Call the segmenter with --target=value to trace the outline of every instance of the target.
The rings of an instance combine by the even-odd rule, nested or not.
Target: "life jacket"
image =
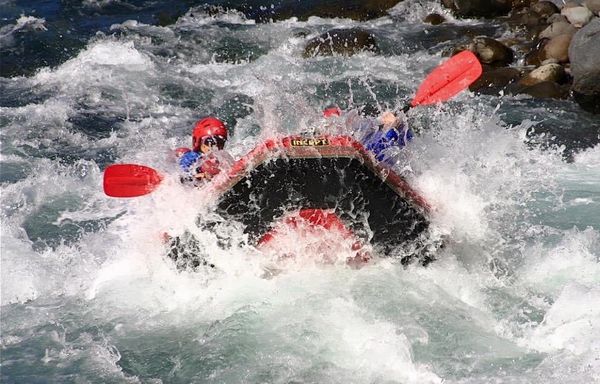
[[[201,153],[195,152],[188,148],[177,148],[175,154],[179,156],[178,163],[182,171],[190,176],[193,176],[197,173],[204,173],[210,178],[220,173],[221,169],[224,167],[230,166],[233,162],[233,158],[225,151],[221,150],[213,151],[206,155]]]
[[[400,126],[401,127],[388,129],[387,131],[380,129],[368,134],[363,138],[362,142],[365,148],[373,153],[377,160],[381,162],[387,160],[385,151],[389,148],[394,147],[402,148],[414,137],[411,129],[406,127]]]

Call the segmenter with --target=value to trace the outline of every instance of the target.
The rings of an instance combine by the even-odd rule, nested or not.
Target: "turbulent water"
[[[66,13],[49,1],[26,9],[11,1],[3,2],[0,38],[5,72],[0,80],[1,178],[1,378],[4,383],[52,382],[233,383],[600,383],[600,154],[598,117],[584,113],[571,101],[538,101],[523,97],[476,96],[467,92],[445,105],[414,109],[408,117],[417,135],[396,167],[433,206],[432,230],[449,239],[430,266],[402,266],[394,256],[377,255],[374,262],[358,271],[339,263],[324,265],[311,247],[283,266],[245,243],[237,228],[227,228],[235,246],[223,251],[213,230],[197,228],[196,218],[212,214],[204,194],[186,188],[169,176],[160,189],[144,198],[110,199],[102,193],[102,170],[109,164],[132,161],[174,174],[172,148],[189,144],[190,126],[201,116],[211,113],[223,117],[234,130],[227,148],[238,158],[265,136],[304,131],[316,123],[322,108],[335,102],[345,108],[371,103],[386,107],[402,106],[453,42],[438,38],[464,26],[485,34],[508,34],[497,25],[458,20],[454,26],[426,27],[419,21],[429,10],[440,10],[437,1],[405,1],[394,8],[389,16],[367,22],[317,18],[260,23],[233,11],[208,14],[186,3],[175,5],[186,13],[167,26],[157,26],[148,15],[156,11],[157,4],[129,6],[121,1],[83,1],[79,5],[61,1]],[[363,26],[378,36],[382,52],[343,57],[302,58],[305,40],[333,27]],[[160,232],[180,233],[187,230],[197,235],[215,269],[179,273],[166,255]]]

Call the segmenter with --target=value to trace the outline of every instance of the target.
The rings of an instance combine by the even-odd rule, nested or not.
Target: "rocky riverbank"
[[[599,0],[572,1],[500,0],[489,1],[475,0],[441,0],[442,4],[455,18],[484,18],[502,25],[506,31],[505,38],[496,39],[491,36],[474,36],[468,44],[457,43],[452,54],[467,49],[477,54],[484,66],[484,74],[470,89],[475,92],[489,94],[527,94],[535,98],[574,99],[584,110],[594,113],[600,113],[600,4]],[[362,51],[378,52],[377,36],[359,28],[328,31],[308,41],[304,52],[305,56],[340,54],[349,55]],[[434,26],[450,23],[448,15],[432,13],[423,18],[423,22]]]

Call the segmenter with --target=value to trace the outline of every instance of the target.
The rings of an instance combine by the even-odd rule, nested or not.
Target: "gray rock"
[[[580,7],[575,7],[563,8],[561,14],[565,16],[571,24],[572,24],[576,27],[581,27],[585,25],[590,21],[594,14],[586,7],[582,6]]]
[[[585,0],[584,3],[587,8],[595,14],[598,15],[600,15],[600,0]]]
[[[594,113],[600,113],[600,43],[600,19],[596,18],[589,23],[574,35],[569,51],[569,56],[571,63],[571,73],[573,77],[573,90],[576,100],[584,109]]]

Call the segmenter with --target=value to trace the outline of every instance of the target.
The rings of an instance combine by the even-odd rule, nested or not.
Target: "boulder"
[[[512,7],[512,0],[458,0],[448,1],[442,0],[442,3],[449,8],[453,10],[456,16],[468,18],[473,17],[491,17],[507,15],[510,11]]]
[[[559,83],[563,81],[566,75],[564,69],[561,65],[557,64],[547,64],[535,69],[518,82],[519,84],[525,86],[529,86],[537,84],[543,82],[552,82]]]
[[[454,11],[456,9],[455,7],[454,0],[441,0],[443,6]]]
[[[594,14],[586,7],[581,6],[577,7],[562,8],[561,14],[565,16],[571,24],[579,28],[585,25],[590,21]]]
[[[547,23],[551,24],[557,22],[567,22],[568,24],[568,21],[566,17],[558,13],[556,13],[547,18]]]
[[[561,34],[563,35],[556,36],[550,39],[544,46],[541,52],[540,61],[543,63],[548,60],[554,61],[560,63],[565,63],[569,61],[569,46],[571,41],[573,37],[573,34]]]
[[[328,1],[316,0],[283,0],[279,1],[257,0],[250,1],[228,0],[216,0],[213,4],[229,9],[235,9],[242,12],[248,17],[261,22],[268,22],[272,20],[285,20],[295,16],[300,20],[306,20],[311,16],[316,16],[326,18],[348,18],[362,21],[381,17],[387,15],[388,10],[397,4],[402,0],[332,0]]]
[[[540,2],[533,4],[530,9],[542,17],[547,19],[549,17],[554,14],[559,13],[560,13],[560,9],[553,3],[549,1],[540,1]]]
[[[600,0],[585,0],[584,3],[587,8],[593,13],[597,15],[600,15]]]
[[[600,19],[596,18],[589,23],[574,35],[569,51],[569,58],[571,62],[571,73],[573,77],[573,90],[575,99],[584,109],[594,113],[600,113],[600,43]]]
[[[532,65],[537,66],[541,65],[543,58],[543,51],[545,46],[550,39],[548,38],[541,38],[531,50],[525,55],[524,60],[526,65]]]
[[[353,28],[349,29],[333,29],[322,34],[312,39],[306,44],[303,57],[326,56],[330,56],[335,54],[349,56],[363,51],[380,52],[374,35],[360,28]]]
[[[506,65],[512,62],[514,58],[514,54],[512,50],[501,42],[491,38],[483,36],[480,36],[475,38],[467,48],[476,54],[482,63],[498,65]]]
[[[534,12],[527,8],[511,13],[507,21],[511,27],[515,27],[519,28],[526,27],[528,28],[540,26],[545,26],[547,23],[545,17],[540,16],[538,13]]]
[[[423,22],[428,23],[434,25],[438,25],[442,23],[447,20],[442,15],[435,13],[434,13],[427,15],[423,20]]]
[[[533,3],[537,0],[512,0],[512,2],[511,7],[513,11],[515,10],[519,10],[530,7],[532,3]]]
[[[578,31],[573,25],[568,22],[563,21],[559,21],[551,24],[539,34],[539,38],[552,38],[564,34],[569,34],[573,35]]]
[[[527,94],[535,98],[543,98],[564,99],[568,97],[569,91],[568,87],[560,85],[554,82],[550,81],[545,81],[533,85],[520,88],[517,91],[517,93],[522,94]]]
[[[485,66],[482,75],[468,88],[473,92],[487,94],[496,94],[509,85],[516,82],[521,77],[521,72],[517,69],[509,67],[501,67],[497,68]]]

